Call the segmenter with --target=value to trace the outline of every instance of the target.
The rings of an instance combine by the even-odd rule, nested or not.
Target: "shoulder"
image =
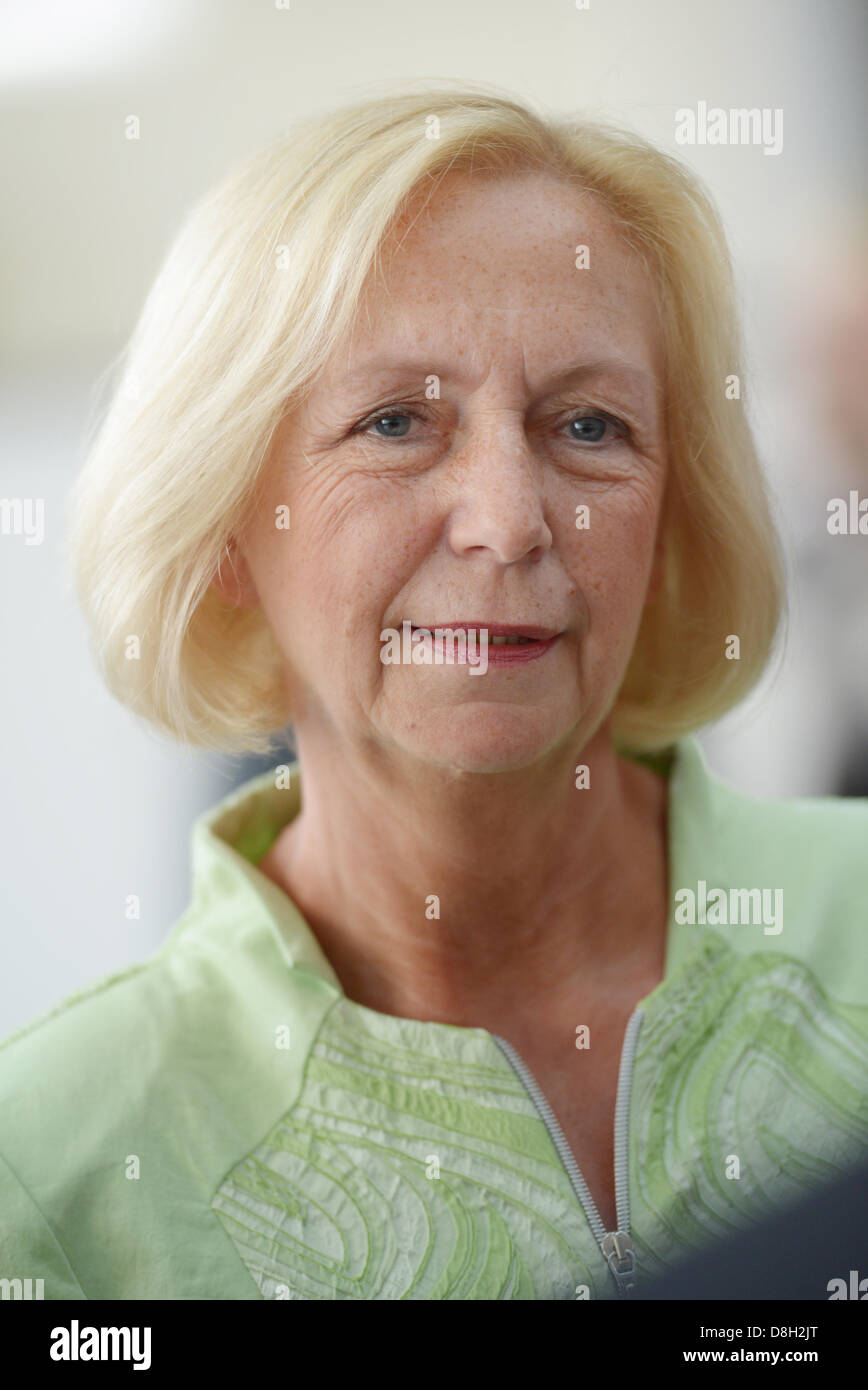
[[[162,994],[156,977],[161,973],[155,960],[148,963],[136,964],[91,983],[13,1032],[0,1042],[0,1105],[11,1119],[11,1129],[39,1100],[49,1096],[60,1103],[66,1095],[73,1101],[80,1084],[92,1089],[111,1074],[126,1074],[143,1070],[143,1051],[132,1044],[137,1030],[145,1024],[151,1033],[156,1020],[154,1009]]]
[[[744,896],[766,891],[779,906],[780,925],[767,930],[729,924],[729,938],[739,950],[783,950],[808,964],[825,987],[843,999],[868,1005],[868,957],[864,951],[864,929],[868,907],[868,800],[861,798],[764,798],[740,792],[712,773],[698,744],[690,738],[678,745],[670,780],[672,890],[697,888],[700,883]]]
[[[275,941],[258,924],[221,922],[216,915],[201,914],[186,932],[184,919],[151,958],[94,982],[0,1041],[0,1106],[6,1119],[3,1136],[38,1125],[44,1129],[52,1123],[47,1101],[62,1115],[79,1105],[91,1113],[134,1111],[159,1086],[167,1091],[186,1089],[185,1067],[212,1079],[213,1088],[229,1090],[250,1054],[274,1052],[275,1029],[305,998],[305,980],[287,967]]]
[[[680,754],[672,779],[679,778],[689,804],[686,809],[705,833],[716,837],[723,854],[737,854],[742,863],[756,864],[793,881],[810,880],[832,893],[845,884],[868,884],[868,799],[831,797],[807,798],[778,798],[760,797],[738,790],[710,771],[698,746],[691,740]]]
[[[179,926],[151,959],[98,981],[6,1038],[0,1046],[0,1216],[4,1230],[4,1262],[14,1257],[27,1275],[27,1261],[49,1274],[55,1296],[74,1296],[84,1269],[89,1296],[135,1238],[153,1262],[151,1289],[159,1287],[167,1249],[175,1249],[184,1219],[199,1221],[226,1170],[291,1106],[300,1087],[306,1054],[332,996],[303,972],[288,970],[272,938],[247,924],[208,916],[187,933]],[[275,1046],[276,1030],[291,1023],[294,1047],[288,1052]],[[142,1176],[133,1202],[128,1178]],[[114,1270],[112,1288],[123,1283]]]

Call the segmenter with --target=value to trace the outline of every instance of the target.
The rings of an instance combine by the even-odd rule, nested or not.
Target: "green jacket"
[[[669,778],[670,913],[664,978],[630,1020],[619,1089],[619,1252],[607,1263],[581,1175],[521,1060],[484,1029],[414,1021],[377,1013],[347,999],[310,929],[288,897],[254,867],[300,806],[297,764],[288,789],[276,786],[273,772],[252,780],[199,819],[193,828],[192,903],[153,957],[87,988],[0,1045],[0,1280],[43,1280],[44,1298],[547,1299],[608,1298],[805,1192],[868,1158],[868,800],[756,800],[728,788],[709,772],[697,742],[687,737],[658,765]]]

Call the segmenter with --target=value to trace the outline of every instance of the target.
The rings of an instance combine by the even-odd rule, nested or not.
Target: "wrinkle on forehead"
[[[496,356],[504,367],[533,368],[534,360],[547,358],[553,342],[563,342],[565,353],[593,359],[615,356],[640,363],[659,378],[663,368],[658,307],[645,264],[600,196],[574,187],[551,174],[485,175],[451,172],[427,204],[409,206],[392,229],[369,276],[350,329],[331,363],[342,376],[367,357],[394,356],[397,352],[478,360],[480,370]],[[589,246],[590,269],[578,269],[575,263],[577,246]]]

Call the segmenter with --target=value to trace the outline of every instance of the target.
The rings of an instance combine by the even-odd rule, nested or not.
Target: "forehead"
[[[330,375],[361,382],[405,351],[430,362],[459,357],[470,363],[520,356],[528,378],[580,362],[622,357],[659,377],[662,367],[657,310],[648,272],[600,198],[543,172],[494,176],[455,171],[444,178],[427,204],[417,195],[380,248],[380,270],[369,274],[351,329],[329,363]],[[587,247],[587,269],[576,265],[579,247]]]

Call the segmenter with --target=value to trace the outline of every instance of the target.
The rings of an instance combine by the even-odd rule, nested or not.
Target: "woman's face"
[[[484,180],[452,172],[420,219],[405,216],[384,260],[386,290],[370,281],[353,329],[317,380],[309,400],[280,426],[267,465],[263,503],[241,541],[243,601],[261,603],[284,657],[297,725],[351,744],[472,772],[525,767],[561,745],[580,749],[597,732],[611,709],[628,664],[649,588],[659,573],[658,525],[665,478],[659,330],[648,277],[598,201],[542,174]],[[547,628],[559,636],[531,659],[498,663],[489,637],[487,670],[472,675],[469,664],[383,663],[381,634],[406,622],[429,628],[463,624]],[[289,506],[289,530],[275,526],[276,507]],[[587,268],[576,266],[580,246],[588,247]]]

